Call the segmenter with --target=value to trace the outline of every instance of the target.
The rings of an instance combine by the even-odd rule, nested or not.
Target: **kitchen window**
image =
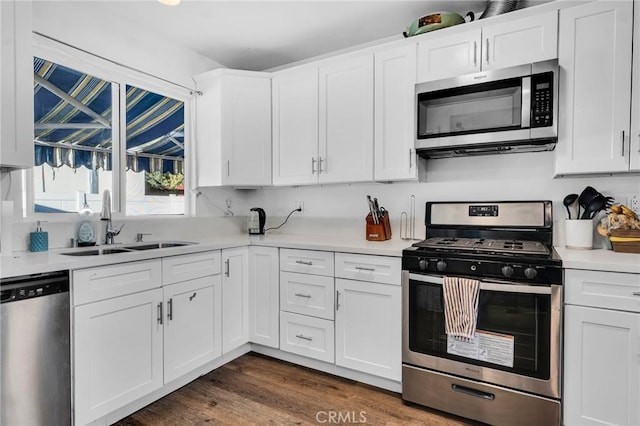
[[[26,173],[24,192],[27,213],[77,213],[86,201],[95,213],[102,209],[102,194],[105,189],[112,191],[112,210],[129,216],[140,215],[185,214],[185,147],[189,144],[187,116],[190,95],[161,82],[147,83],[151,79],[97,57],[93,60],[89,54],[81,61],[53,50],[49,56],[36,49],[37,54],[34,58],[34,168]]]

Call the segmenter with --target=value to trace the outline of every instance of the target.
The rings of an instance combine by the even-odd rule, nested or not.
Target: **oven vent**
[[[536,152],[551,151],[555,149],[557,139],[553,139],[533,140],[509,144],[507,143],[474,145],[465,146],[438,148],[425,148],[417,149],[416,153],[420,156],[427,159],[434,159],[458,157],[516,153]]]

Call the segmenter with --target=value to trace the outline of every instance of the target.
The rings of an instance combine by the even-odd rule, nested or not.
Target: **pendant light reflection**
[[[161,3],[165,5],[171,6],[175,6],[180,4],[181,0],[157,0]]]

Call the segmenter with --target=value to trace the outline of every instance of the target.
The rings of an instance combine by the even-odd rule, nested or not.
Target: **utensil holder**
[[[594,224],[592,220],[584,219],[586,220],[573,220],[565,219],[565,233],[566,247],[572,249],[577,249],[588,250],[592,249],[593,243]]]
[[[369,241],[385,241],[391,239],[391,229],[390,225],[388,212],[385,211],[379,219],[379,223],[375,224],[371,213],[368,214],[366,218],[366,239]]]

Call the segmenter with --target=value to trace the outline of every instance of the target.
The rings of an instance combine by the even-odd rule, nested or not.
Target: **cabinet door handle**
[[[487,37],[486,42],[486,53],[485,58],[486,56],[486,63],[489,64],[489,40]]]
[[[323,172],[323,170],[322,165],[324,160],[325,164],[326,162],[327,161],[322,159],[324,158],[320,157],[319,156],[318,163],[319,167],[318,170],[318,174],[324,173]],[[326,168],[326,165],[325,166]],[[325,171],[326,173],[326,170]]]
[[[374,272],[375,270],[375,268],[364,267],[356,266],[355,265],[355,269],[361,271],[365,271]]]
[[[197,293],[195,291],[192,296],[189,297],[189,301],[191,301],[196,297]]]
[[[316,173],[315,166],[316,161],[315,157],[312,157],[312,174],[315,174]]]
[[[227,160],[227,177],[231,176],[230,175],[230,160]]]
[[[304,336],[303,334],[299,334],[295,336],[297,337],[297,338],[309,341],[312,341],[313,340],[312,337]]]
[[[336,291],[336,311],[338,311],[340,306],[340,293],[337,289]]]
[[[413,168],[413,155],[411,147],[409,150],[409,167],[410,169]]]
[[[173,304],[172,299],[171,297],[167,303],[168,305],[168,309],[167,318],[169,321],[173,320],[173,310],[172,308]]]
[[[637,296],[640,297],[640,292],[633,292],[632,294],[633,296]]]
[[[640,134],[636,135],[638,136],[639,142],[638,147],[638,151],[636,152],[640,153]]]
[[[296,263],[299,264],[303,265],[312,266],[314,262],[310,261],[296,260]]]
[[[307,298],[311,298],[312,296],[308,294],[296,293],[294,293],[295,296],[300,297]]]
[[[163,324],[163,305],[161,301],[157,306],[157,323],[161,325]]]
[[[473,46],[473,64],[475,68],[477,65],[477,41],[474,41]]]
[[[621,133],[621,156],[624,157],[625,155],[625,130],[622,130]]]
[[[230,261],[231,260],[227,259],[225,261],[225,276],[228,277],[230,276]]]

